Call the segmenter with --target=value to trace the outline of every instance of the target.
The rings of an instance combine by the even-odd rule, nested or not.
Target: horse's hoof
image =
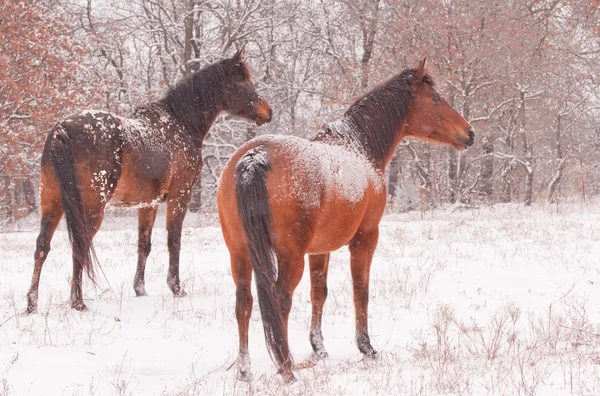
[[[252,380],[252,375],[250,371],[243,370],[239,370],[237,375],[237,379],[240,381],[250,383]]]
[[[182,289],[178,290],[180,291],[174,293],[174,296],[177,297],[186,297],[188,295],[187,292],[186,292]]]
[[[291,373],[283,374],[282,373],[284,381],[287,384],[292,384],[296,382],[297,382],[297,380],[295,376],[290,372]]]
[[[324,350],[320,350],[318,351],[313,351],[310,356],[310,360],[315,361],[323,360],[328,358],[328,353]]]
[[[32,314],[37,313],[37,307],[33,306],[28,306],[24,312],[23,313],[24,315],[28,315]]]
[[[376,360],[378,359],[380,355],[379,352],[373,349],[367,353],[364,353],[364,359],[367,360]]]
[[[78,311],[82,312],[87,310],[88,309],[86,305],[82,302],[84,301],[73,301],[72,304],[72,308]]]
[[[287,371],[281,368],[276,373],[282,376],[284,381],[286,384],[290,384],[295,382],[297,381],[295,377],[292,372],[293,371]]]

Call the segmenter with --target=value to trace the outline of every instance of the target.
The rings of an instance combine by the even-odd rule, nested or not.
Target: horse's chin
[[[255,121],[258,126],[260,126],[271,121],[271,118],[266,118],[259,116],[257,117],[256,117]]]
[[[458,142],[452,143],[452,145],[457,151],[461,151],[465,150],[468,146],[464,142],[460,141]]]

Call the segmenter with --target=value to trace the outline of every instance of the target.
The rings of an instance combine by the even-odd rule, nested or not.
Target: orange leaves
[[[44,136],[42,132],[49,128],[59,117],[85,104],[94,103],[90,99],[96,96],[96,89],[83,66],[82,58],[91,52],[85,43],[79,42],[75,37],[72,26],[74,21],[69,16],[54,8],[45,1],[33,2],[16,0],[4,3],[0,13],[0,173],[11,174],[29,172],[36,162],[35,158],[40,152]]]

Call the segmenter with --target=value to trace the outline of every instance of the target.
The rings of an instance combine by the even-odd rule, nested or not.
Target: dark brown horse
[[[151,234],[159,203],[166,201],[169,260],[167,283],[175,296],[186,295],[179,282],[179,260],[182,225],[190,200],[192,187],[199,176],[202,165],[202,143],[213,121],[222,111],[251,120],[260,125],[271,120],[272,112],[267,103],[257,95],[247,67],[239,51],[233,58],[220,61],[201,70],[181,81],[159,101],[138,108],[130,119],[99,111],[85,111],[62,120],[49,131],[41,161],[41,228],[37,241],[34,272],[28,296],[27,312],[33,312],[37,309],[38,289],[42,267],[50,249],[51,239],[64,211],[73,251],[73,275],[71,285],[71,306],[78,310],[85,310],[82,293],[82,272],[84,267],[93,280],[92,239],[101,225],[105,207],[110,202],[115,206],[139,207],[138,263],[134,281],[136,296],[146,295],[144,280],[145,263],[151,248]]]
[[[399,143],[406,137],[412,136],[428,142],[447,144],[461,150],[473,144],[474,134],[469,123],[449,106],[434,88],[432,80],[424,73],[425,59],[414,69],[407,69],[357,100],[346,112],[342,119],[328,125],[310,140],[287,136],[266,135],[253,139],[237,150],[224,168],[217,198],[223,234],[230,253],[232,273],[236,287],[236,314],[239,332],[238,378],[248,379],[250,375],[250,361],[248,353],[248,326],[252,310],[251,279],[254,270],[261,314],[269,353],[284,376],[293,381],[293,362],[288,345],[287,328],[293,293],[303,274],[305,253],[309,255],[312,309],[310,339],[316,359],[326,357],[321,328],[322,309],[327,295],[327,277],[330,252],[348,244],[351,255],[350,267],[352,276],[356,317],[356,342],[361,353],[370,358],[378,355],[371,344],[368,332],[368,298],[370,266],[378,239],[378,228],[386,203],[385,169]]]

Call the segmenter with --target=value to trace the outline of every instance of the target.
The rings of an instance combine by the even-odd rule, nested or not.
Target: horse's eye
[[[441,98],[440,96],[436,96],[432,98],[433,102],[437,102],[435,103],[441,102]]]

